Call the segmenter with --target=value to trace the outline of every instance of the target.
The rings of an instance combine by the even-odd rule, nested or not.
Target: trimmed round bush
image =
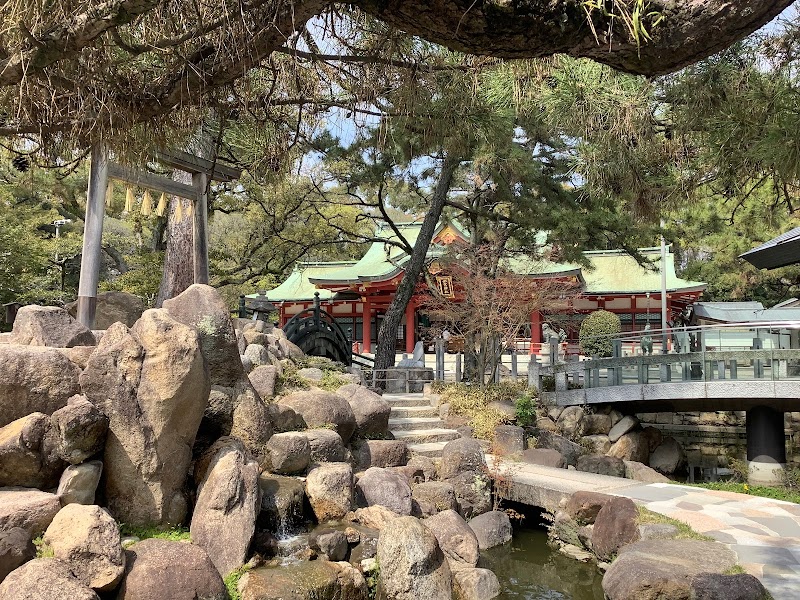
[[[582,322],[579,334],[579,342],[582,353],[589,356],[610,357],[613,353],[613,344],[611,338],[601,336],[610,336],[621,332],[621,321],[616,314],[603,310],[599,310],[588,315]]]

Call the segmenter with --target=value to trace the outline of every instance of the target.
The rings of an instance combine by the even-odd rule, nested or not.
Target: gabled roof
[[[329,290],[316,288],[309,278],[323,275],[331,271],[335,271],[353,265],[355,261],[325,262],[306,262],[298,263],[288,278],[281,284],[267,293],[271,302],[283,301],[312,300],[315,292],[319,292],[321,301],[332,298],[334,293]]]
[[[777,305],[771,308],[765,308],[761,302],[753,301],[749,302],[699,302],[694,304],[692,312],[694,322],[699,319],[728,323],[766,322],[800,321],[800,308],[796,306]]]
[[[797,227],[751,250],[740,255],[740,257],[761,269],[772,269],[793,264],[800,262],[800,227]]]
[[[660,248],[642,248],[640,253],[653,262],[653,269],[648,269],[638,264],[634,258],[622,250],[596,251],[583,252],[594,268],[584,270],[583,275],[586,281],[586,292],[597,294],[608,294],[657,292],[661,290]],[[677,276],[675,270],[674,255],[669,250],[666,255],[666,288],[668,292],[683,291],[703,291],[707,284],[695,281],[685,280]]]

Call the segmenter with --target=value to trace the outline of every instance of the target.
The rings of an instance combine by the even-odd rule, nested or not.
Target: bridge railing
[[[531,383],[544,390],[565,390],[575,386],[587,388],[633,384],[654,384],[686,381],[792,379],[800,379],[800,322],[773,322],[755,325],[739,323],[727,325],[646,331],[610,336],[615,354],[609,358],[584,358],[572,357],[566,362],[560,362],[554,358],[549,365],[535,365],[529,372]],[[654,343],[654,338],[659,338],[661,343]]]

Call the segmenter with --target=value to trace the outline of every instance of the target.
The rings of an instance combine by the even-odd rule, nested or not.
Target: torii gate
[[[105,198],[109,179],[115,179],[163,193],[188,199],[194,204],[193,217],[193,245],[194,283],[208,283],[207,190],[209,180],[228,182],[240,178],[241,170],[183,152],[158,153],[154,156],[161,163],[168,167],[192,174],[192,185],[184,184],[165,177],[139,170],[131,169],[109,162],[107,149],[101,144],[95,144],[92,148],[80,275],[77,304],[77,320],[91,330],[94,325],[101,258],[101,248],[105,207]]]

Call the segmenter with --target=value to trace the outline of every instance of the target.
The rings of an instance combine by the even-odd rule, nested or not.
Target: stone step
[[[409,451],[413,454],[425,456],[431,458],[440,458],[442,454],[443,449],[448,442],[429,442],[427,443],[409,444],[407,447]]]
[[[425,406],[430,407],[430,401],[420,395],[418,396],[398,396],[384,395],[383,399],[387,401],[392,407],[423,407]]]
[[[417,430],[400,430],[391,432],[397,440],[402,440],[409,444],[419,444],[431,442],[445,442],[460,438],[460,434],[456,431],[451,429],[435,428],[437,429]]]
[[[419,417],[391,418],[395,416],[392,414],[389,420],[388,425],[390,431],[411,430],[426,430],[442,428],[445,424],[439,417]]]
[[[438,408],[432,407],[429,404],[425,406],[418,406],[400,407],[392,406],[390,418],[401,418],[424,417],[437,417],[439,413]]]

